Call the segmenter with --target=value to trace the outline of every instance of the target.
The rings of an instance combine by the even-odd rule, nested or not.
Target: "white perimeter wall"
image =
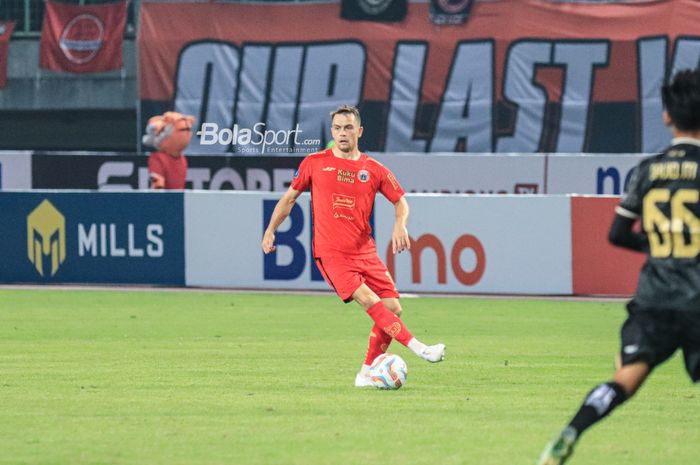
[[[408,195],[412,217],[409,222],[409,234],[416,241],[427,235],[436,236],[445,252],[444,267],[438,267],[438,253],[432,248],[424,248],[420,254],[420,279],[415,279],[413,269],[417,267],[418,251],[396,255],[394,277],[399,290],[407,291],[548,294],[572,293],[571,260],[570,202],[567,196],[542,197],[532,196],[466,196]],[[392,205],[385,201],[378,201],[376,208],[376,237],[382,260],[388,262],[387,247],[390,243],[394,217]],[[466,284],[459,281],[460,272],[466,282],[478,278],[477,267],[484,270],[477,282]],[[440,284],[437,272],[444,268],[446,281]],[[476,249],[482,249],[483,257],[477,254]]]
[[[443,196],[414,194],[407,196],[411,209],[409,232],[414,240],[433,245],[424,248],[420,254],[403,253],[395,257],[395,279],[399,291],[512,293],[537,294],[571,294],[572,288],[570,202],[567,196],[476,196],[454,195]],[[282,266],[302,259],[304,263],[303,272],[283,274],[282,278],[266,279],[264,257],[260,245],[264,226],[263,215],[265,201],[276,202],[280,194],[270,193],[212,192],[195,191],[185,193],[185,222],[186,282],[187,286],[203,286],[272,289],[328,289],[327,283],[314,278],[311,268],[309,194],[302,195],[298,202],[302,215],[297,217],[299,232],[293,239],[298,251],[293,255],[292,247],[279,245],[276,264]],[[386,251],[393,227],[393,206],[380,197],[375,206],[375,234],[381,259],[387,261]],[[279,228],[279,235],[289,230],[292,221],[288,220]],[[440,282],[439,264],[444,273],[444,282]]]
[[[31,189],[32,185],[31,164],[31,152],[26,151],[14,152],[6,152],[0,151],[0,190],[17,189]]]

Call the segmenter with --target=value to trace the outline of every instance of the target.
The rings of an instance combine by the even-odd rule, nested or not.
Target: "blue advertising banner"
[[[28,193],[0,192],[0,283],[91,283],[184,285],[185,281],[183,193],[38,192]]]

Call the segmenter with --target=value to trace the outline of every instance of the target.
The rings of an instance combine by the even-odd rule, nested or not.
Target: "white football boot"
[[[419,353],[420,357],[429,362],[434,363],[440,362],[444,360],[446,345],[441,343],[436,345],[427,346]]]
[[[374,385],[369,374],[364,374],[360,372],[356,375],[354,386],[362,388],[363,387],[374,387]]]

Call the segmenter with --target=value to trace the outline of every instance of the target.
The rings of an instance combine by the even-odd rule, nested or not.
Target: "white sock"
[[[423,343],[418,340],[414,337],[408,342],[407,347],[415,353],[415,354],[420,356],[423,351],[427,346]]]
[[[363,376],[369,376],[370,369],[370,365],[364,364],[363,364],[360,370],[359,374]]]

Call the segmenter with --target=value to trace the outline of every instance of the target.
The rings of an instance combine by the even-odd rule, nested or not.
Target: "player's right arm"
[[[261,246],[264,253],[266,254],[275,250],[275,233],[280,224],[288,217],[297,199],[302,192],[289,187],[288,189],[276,205],[273,211],[269,224],[265,230]]]
[[[289,188],[275,206],[269,224],[264,233],[262,243],[262,249],[265,254],[269,253],[275,250],[275,233],[280,224],[288,217],[297,199],[302,192],[310,188],[311,184],[312,160],[312,156],[307,156],[301,163],[298,170],[297,170]]]

